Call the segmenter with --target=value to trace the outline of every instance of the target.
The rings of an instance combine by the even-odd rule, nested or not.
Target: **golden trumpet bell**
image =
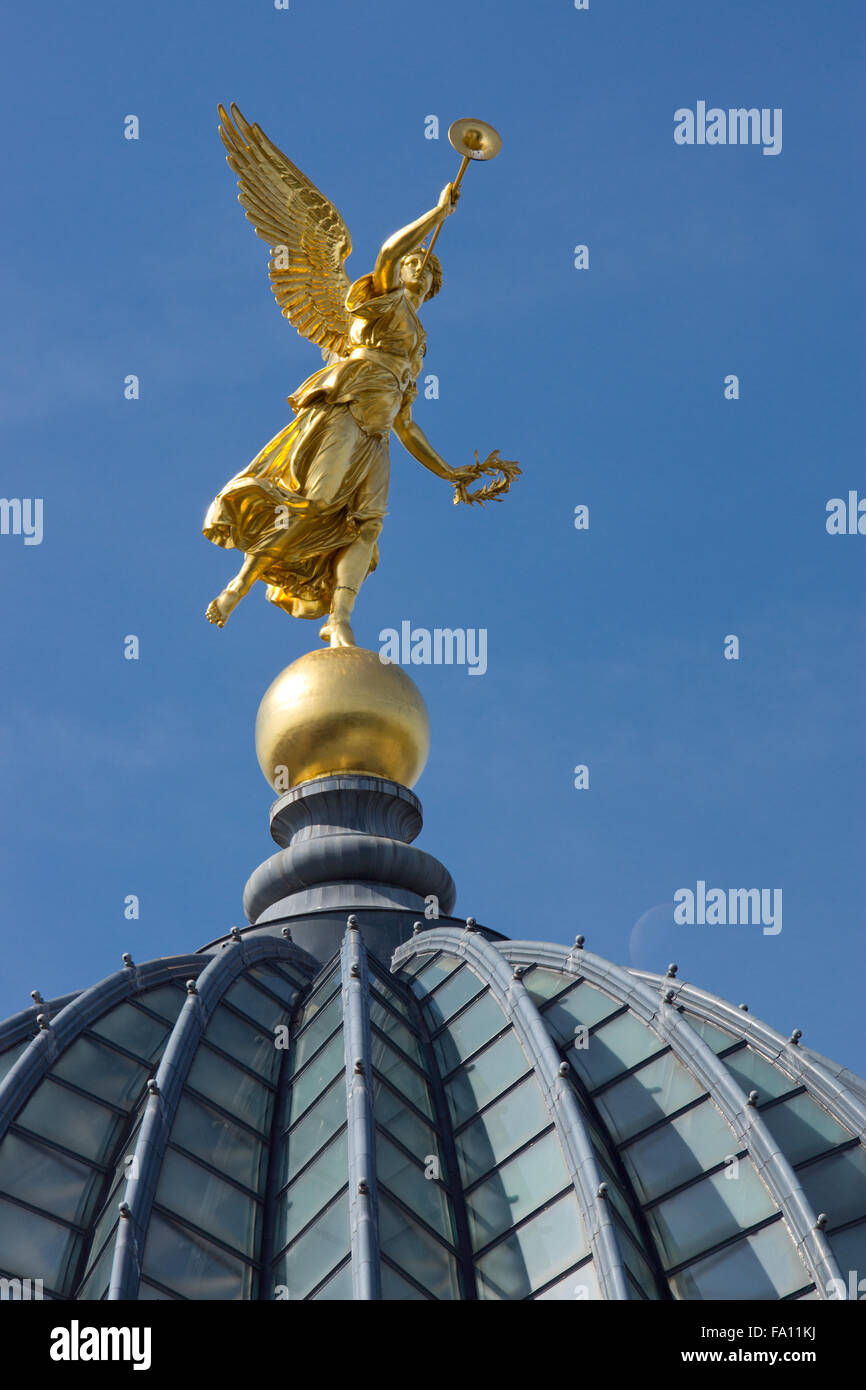
[[[451,124],[448,133],[448,138],[453,148],[462,156],[474,160],[486,161],[495,157],[500,152],[502,145],[501,137],[494,127],[483,121],[472,118],[462,118]]]

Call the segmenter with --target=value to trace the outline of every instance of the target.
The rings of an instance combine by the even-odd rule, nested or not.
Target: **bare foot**
[[[331,615],[320,631],[320,637],[332,647],[352,647],[356,646],[352,629],[348,621],[335,618]]]
[[[227,588],[222,591],[210,604],[205,612],[208,621],[222,628],[228,617],[240,601],[242,595],[234,592]]]

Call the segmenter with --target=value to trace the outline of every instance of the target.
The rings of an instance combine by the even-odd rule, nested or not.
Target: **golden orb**
[[[315,777],[350,771],[384,778],[411,787],[421,775],[429,754],[430,734],[428,712],[419,689],[399,665],[383,663],[377,654],[359,647],[325,648],[306,654],[284,669],[267,689],[258,710],[255,732],[257,758],[268,783],[281,792]]]

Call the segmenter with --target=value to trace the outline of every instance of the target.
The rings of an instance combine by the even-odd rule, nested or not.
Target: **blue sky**
[[[358,601],[356,638],[373,649],[386,626],[487,628],[488,672],[413,667],[434,726],[431,759],[418,787],[427,819],[420,843],[447,863],[459,885],[458,909],[516,938],[572,939],[625,964],[679,973],[862,1072],[864,797],[862,537],[826,534],[827,499],[866,489],[863,464],[862,68],[866,14],[859,3],[751,0],[682,4],[595,0],[581,13],[567,0],[355,4],[340,0],[155,3],[21,8],[5,18],[5,221],[0,272],[5,310],[2,495],[44,499],[43,544],[1,535],[3,665],[0,677],[4,916],[0,1016],[109,973],[128,949],[137,960],[192,949],[239,922],[244,880],[270,850],[267,791],[251,745],[256,704],[278,670],[317,644],[317,625],[289,620],[255,591],[221,632],[204,622],[204,608],[236,561],[199,533],[209,500],[291,417],[285,397],[321,360],[279,315],[266,282],[266,251],[242,216],[217,134],[216,103],[235,101],[337,204],[353,232],[352,275],[369,270],[381,239],[431,206],[458,164],[444,131],[461,114],[488,118],[503,134],[502,156],[468,172],[463,200],[440,240],[446,287],[424,314],[439,400],[419,400],[415,417],[451,464],[497,447],[525,469],[506,502],[483,510],[452,507],[450,490],[392,444],[392,492],[380,566]],[[783,151],[674,144],[674,111],[697,105],[783,109]],[[711,886],[783,889],[783,927],[673,925],[673,893],[700,880]],[[125,635],[140,637],[140,661],[123,660]],[[140,400],[123,399],[126,374],[140,376]],[[589,531],[573,529],[575,505],[590,506]],[[140,895],[140,920],[123,919],[128,893]],[[574,270],[574,245],[589,246],[590,269]],[[140,117],[140,140],[122,138],[127,114]],[[589,765],[590,789],[574,790],[575,765]],[[739,375],[740,400],[723,399],[727,374]],[[728,633],[740,637],[740,660],[722,657]],[[441,139],[423,138],[429,114],[439,115]]]

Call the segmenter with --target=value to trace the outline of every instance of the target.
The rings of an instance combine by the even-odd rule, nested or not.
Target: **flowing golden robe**
[[[315,618],[330,613],[336,563],[341,552],[357,538],[362,523],[386,515],[389,479],[389,434],[398,412],[416,396],[415,380],[422,366],[426,335],[402,287],[381,295],[375,295],[370,274],[352,284],[345,303],[353,318],[348,336],[350,355],[314,373],[288,399],[296,418],[266,445],[246,469],[226,484],[209,508],[202,533],[220,546],[269,559],[261,578],[268,584],[267,598],[293,616]],[[368,573],[379,563],[375,546]]]

